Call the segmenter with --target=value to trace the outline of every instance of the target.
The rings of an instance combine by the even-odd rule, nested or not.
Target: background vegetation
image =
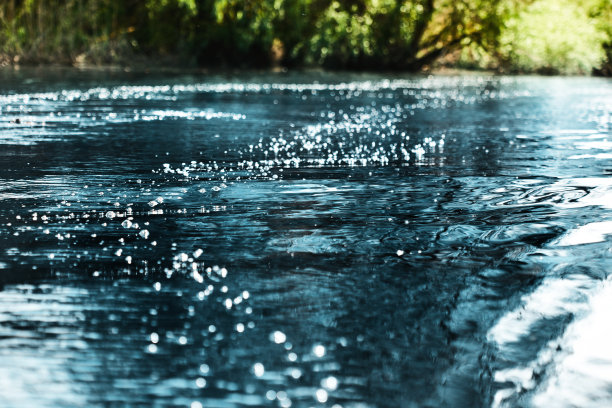
[[[315,66],[338,69],[392,69],[418,71],[437,65],[449,65],[457,67],[494,69],[507,72],[588,73],[612,74],[612,0],[3,0],[0,4],[0,59],[3,63],[134,64],[140,61],[179,66],[197,66],[266,67],[277,65],[292,67]]]

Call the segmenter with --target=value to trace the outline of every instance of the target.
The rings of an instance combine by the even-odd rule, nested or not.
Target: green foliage
[[[559,73],[569,74],[578,73],[589,73],[603,62],[604,55],[603,44],[606,39],[605,33],[597,26],[602,23],[591,14],[592,5],[585,1],[557,0],[541,0],[533,3],[516,16],[508,20],[500,41],[500,51],[511,69],[524,72]]]
[[[77,62],[129,64],[139,56],[160,59],[166,64],[171,60],[177,65],[264,67],[277,64],[288,66],[322,66],[331,68],[420,70],[441,62],[479,68],[500,68],[521,72],[589,72],[603,62],[605,48],[612,55],[612,2],[608,0],[4,0],[0,5],[0,59],[11,62]]]
[[[612,76],[612,1],[608,0],[596,0],[590,10],[590,16],[597,21],[597,29],[605,35],[605,39],[603,43],[603,47],[606,55],[602,66],[596,69],[595,72],[600,75]]]

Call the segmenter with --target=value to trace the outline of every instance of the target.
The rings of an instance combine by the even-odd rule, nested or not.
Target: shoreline
[[[157,65],[151,64],[137,63],[132,65],[112,64],[12,64],[0,65],[0,72],[37,71],[99,73],[157,75],[203,75],[226,76],[249,74],[258,75],[271,74],[275,75],[312,74],[340,75],[344,74],[359,75],[388,75],[389,77],[404,76],[500,76],[520,77],[524,76],[572,78],[579,77],[591,77],[610,78],[609,76],[593,74],[546,74],[531,72],[518,73],[504,72],[494,70],[472,69],[444,66],[437,67],[416,72],[407,71],[375,70],[337,70],[318,67],[309,67],[291,68],[281,67],[257,68],[198,67],[181,67],[163,64]]]

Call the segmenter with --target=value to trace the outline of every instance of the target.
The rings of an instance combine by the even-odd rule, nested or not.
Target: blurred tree
[[[603,47],[607,47],[609,57],[612,47],[612,2],[608,0],[4,0],[0,5],[0,55],[5,61],[119,63],[129,64],[135,56],[164,57],[164,64],[173,59],[176,65],[263,67],[280,63],[287,66],[315,65],[330,68],[420,70],[451,54],[447,61],[478,67],[498,67],[515,71],[586,72],[600,64],[604,56]]]
[[[535,72],[551,74],[562,73],[566,74],[581,73],[589,73],[603,62],[604,54],[603,45],[606,40],[603,21],[599,20],[601,0],[540,0],[534,2],[517,14],[507,20],[500,41],[499,51],[507,69],[519,72]]]
[[[603,42],[603,47],[605,55],[603,64],[595,69],[595,73],[599,75],[612,76],[612,0],[599,0],[590,8],[591,16],[597,23],[598,30],[604,34],[605,38]]]

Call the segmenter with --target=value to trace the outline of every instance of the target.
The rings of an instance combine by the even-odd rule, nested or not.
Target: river
[[[1,70],[0,76],[0,406],[5,407],[369,407],[592,407],[612,405],[612,277],[612,80],[595,78],[469,76],[416,76],[330,73],[150,74],[52,69]]]

